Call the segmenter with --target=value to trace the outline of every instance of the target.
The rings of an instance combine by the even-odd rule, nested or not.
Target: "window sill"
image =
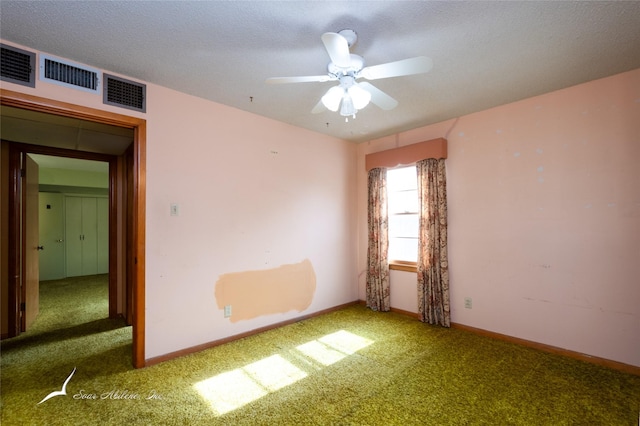
[[[389,269],[392,270],[396,270],[408,272],[412,272],[417,273],[417,263],[415,262],[392,261],[391,261],[389,263]]]

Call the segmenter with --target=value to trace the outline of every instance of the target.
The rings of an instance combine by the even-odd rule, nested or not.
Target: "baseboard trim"
[[[419,314],[413,312],[400,309],[391,307],[390,312],[401,314],[405,316],[411,317],[419,320]],[[366,301],[362,300],[357,300],[360,305],[366,306]]]
[[[269,330],[274,329],[325,314],[340,310],[358,303],[357,301],[354,301],[316,312],[311,314],[305,315],[263,327],[258,328],[253,330],[202,344],[180,350],[156,357],[150,358],[145,361],[145,367],[151,366],[187,355],[195,353],[243,338],[262,333]]]
[[[623,372],[635,375],[640,376],[640,367],[627,364],[607,359],[589,355],[537,342],[519,338],[465,325],[457,323],[451,323],[452,328],[468,331],[476,334],[521,345],[539,350],[564,356],[586,362],[606,367]]]
[[[391,312],[392,312],[404,315],[405,316],[411,317],[417,320],[421,319],[420,318],[418,313],[410,312],[412,311],[407,311],[395,308],[391,308]]]
[[[606,367],[623,372],[635,375],[640,376],[640,367],[627,364],[607,359],[589,355],[541,343],[511,336],[498,333],[483,329],[457,323],[452,323],[451,327],[463,330],[488,337],[509,342],[547,352],[556,354]],[[391,312],[402,314],[419,320],[419,314],[412,312],[394,308],[391,308]],[[366,301],[359,299],[359,303],[366,306]]]

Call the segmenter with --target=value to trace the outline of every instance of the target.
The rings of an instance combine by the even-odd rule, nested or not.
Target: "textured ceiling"
[[[0,37],[31,48],[197,96],[291,124],[356,142],[364,141],[429,124],[640,67],[640,2],[616,2],[580,1],[534,2],[432,1],[322,2],[270,1],[242,2],[46,1],[1,1]],[[271,77],[317,75],[325,73],[329,60],[320,38],[323,33],[347,28],[355,30],[360,38],[351,51],[364,57],[367,66],[423,55],[432,58],[434,66],[428,74],[377,80],[372,84],[400,101],[397,108],[386,112],[370,104],[348,123],[336,113],[310,114],[319,99],[335,82],[267,85],[264,80]],[[153,112],[152,99],[147,112]]]

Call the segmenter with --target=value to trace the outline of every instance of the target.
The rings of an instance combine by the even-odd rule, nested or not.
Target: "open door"
[[[23,155],[23,183],[22,187],[24,192],[23,198],[24,202],[22,213],[23,221],[23,272],[21,306],[21,331],[27,331],[35,320],[39,312],[39,252],[42,248],[39,244],[39,188],[38,184],[39,178],[38,164],[28,155]]]
[[[130,169],[123,173],[116,173],[115,160],[104,159],[104,154],[119,155],[124,153],[109,153],[110,146],[102,146],[80,153],[78,149],[67,149],[63,146],[30,145],[24,142],[12,141],[8,148],[9,165],[8,170],[0,175],[8,199],[6,204],[7,232],[2,232],[1,238],[8,250],[2,252],[2,268],[1,272],[2,295],[6,295],[5,309],[0,309],[0,315],[7,323],[8,332],[2,334],[3,339],[20,335],[21,321],[20,306],[24,300],[27,309],[27,293],[33,297],[34,292],[26,292],[23,300],[22,278],[28,262],[24,259],[28,253],[37,257],[37,240],[33,245],[36,251],[27,250],[23,240],[21,227],[25,221],[20,208],[23,190],[20,185],[25,184],[20,175],[21,158],[28,152],[47,155],[59,155],[63,150],[68,157],[110,161],[110,188],[109,241],[109,271],[110,288],[119,288],[129,294],[129,307],[127,316],[132,326],[132,363],[137,369],[146,365],[145,348],[145,263],[146,187],[146,119],[139,118],[13,91],[0,88],[0,106],[81,120],[134,130],[133,145],[126,164]],[[126,202],[120,197],[129,189]],[[36,212],[39,204],[36,198],[35,207]],[[127,260],[125,266],[119,259]],[[117,304],[110,299],[110,306]],[[125,183],[125,174],[130,181]],[[123,230],[126,221],[126,236]],[[3,153],[7,150],[3,142]],[[35,282],[37,286],[38,279],[36,274]],[[5,203],[4,194],[1,204]]]

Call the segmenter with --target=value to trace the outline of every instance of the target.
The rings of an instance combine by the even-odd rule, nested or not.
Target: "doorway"
[[[122,310],[132,327],[132,364],[137,368],[145,366],[144,345],[144,276],[145,254],[144,246],[145,224],[145,180],[146,120],[0,89],[0,99],[2,106],[33,113],[40,117],[80,120],[84,123],[108,125],[116,128],[131,129],[134,141],[122,152],[106,154],[102,151],[112,148],[99,141],[88,147],[62,147],[38,144],[10,143],[9,160],[12,165],[8,171],[8,233],[3,239],[7,238],[6,275],[3,267],[3,285],[8,287],[8,315],[10,336],[19,334],[20,292],[24,277],[24,236],[20,224],[20,170],[14,165],[20,163],[19,158],[29,153],[109,161],[109,230],[109,285],[120,289],[125,305]],[[112,302],[111,297],[117,297],[118,291],[110,292],[110,315],[117,315],[117,299]]]
[[[38,262],[40,293],[39,318],[60,318],[59,322],[49,320],[49,324],[65,324],[71,312],[90,312],[85,321],[118,317],[125,317],[122,307],[127,307],[121,300],[125,293],[117,288],[109,288],[109,162],[96,161],[36,154],[28,154],[38,165]],[[117,292],[113,300],[117,300],[118,305],[109,309],[109,290]],[[45,302],[58,299],[73,300],[71,304]],[[67,313],[58,312],[57,306],[66,306]],[[68,293],[64,298],[59,295]]]

